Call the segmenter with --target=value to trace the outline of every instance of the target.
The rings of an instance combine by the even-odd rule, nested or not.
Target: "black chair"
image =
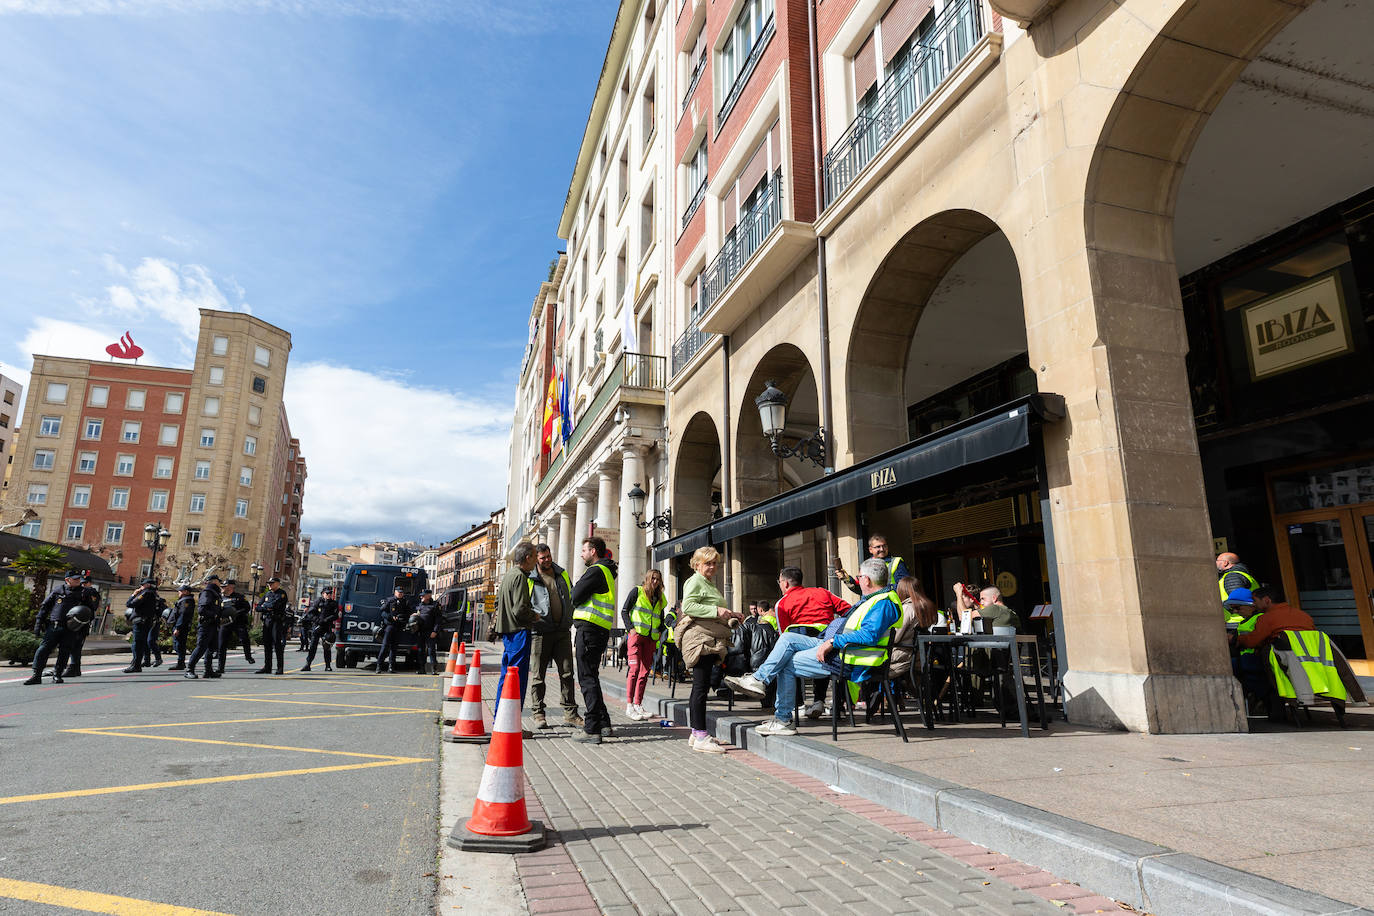
[[[870,703],[875,699],[882,699],[886,711],[892,718],[895,732],[904,742],[909,742],[901,717],[889,663],[885,662],[880,667],[876,668],[864,683],[873,685],[876,689],[870,696]],[[832,741],[838,741],[840,707],[842,703],[846,707],[850,728],[856,727],[854,716],[854,705],[851,699],[849,688],[850,681],[847,676],[832,675],[830,679],[832,698]]]

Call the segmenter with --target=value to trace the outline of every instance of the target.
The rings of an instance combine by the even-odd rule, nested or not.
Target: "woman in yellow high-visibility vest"
[[[647,720],[653,717],[643,708],[642,703],[657,643],[662,638],[666,600],[661,572],[651,569],[645,574],[642,585],[630,590],[622,607],[622,617],[627,635],[627,717],[638,720]]]

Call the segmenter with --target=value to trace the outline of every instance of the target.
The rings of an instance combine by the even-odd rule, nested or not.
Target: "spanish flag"
[[[546,405],[543,419],[542,438],[542,452],[547,453],[551,452],[554,442],[554,431],[555,421],[559,416],[559,403],[556,377],[551,377],[546,397]]]

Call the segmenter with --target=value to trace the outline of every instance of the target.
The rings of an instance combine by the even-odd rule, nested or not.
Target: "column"
[[[597,527],[608,528],[615,528],[618,520],[617,513],[620,501],[614,468],[602,467],[599,472],[598,491],[595,520]]]
[[[643,446],[627,444],[622,447],[620,499],[618,573],[617,578],[618,592],[616,606],[620,607],[631,590],[641,582],[645,573],[644,529],[638,528],[626,493],[637,483],[643,486]]]
[[[556,559],[557,553],[560,528],[560,516],[556,514],[551,516],[545,526],[544,539],[544,543],[548,543]]]
[[[585,537],[595,506],[593,492],[589,489],[578,489],[575,515],[575,530],[570,541],[571,562],[567,567],[574,581],[584,572],[585,566],[580,557],[580,548],[581,540]]]
[[[577,534],[574,512],[567,506],[562,506],[559,513],[558,540],[555,557],[556,562],[571,574],[573,567],[575,548],[574,544]]]

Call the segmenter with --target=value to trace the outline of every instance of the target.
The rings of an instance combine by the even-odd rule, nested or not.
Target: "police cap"
[[[82,571],[74,568],[69,568],[63,575],[63,579],[81,579],[84,575]]]
[[[277,576],[273,576],[267,580],[268,584],[276,583],[280,583],[281,579]]]
[[[206,577],[205,582],[221,582],[221,578],[216,574],[213,573]]]
[[[141,583],[143,585],[156,585],[156,580],[150,577],[148,578],[144,578]]]

